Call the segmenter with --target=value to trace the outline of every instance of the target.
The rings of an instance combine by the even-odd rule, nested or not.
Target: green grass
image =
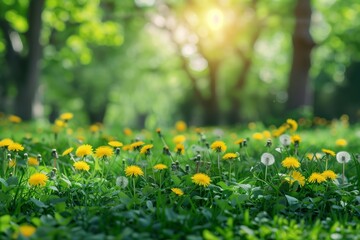
[[[30,239],[223,239],[358,239],[360,210],[359,186],[360,182],[360,164],[357,158],[360,147],[359,126],[349,126],[343,121],[335,121],[331,125],[311,126],[301,125],[294,133],[287,129],[285,134],[297,134],[302,138],[298,150],[292,144],[288,147],[282,146],[278,137],[271,137],[272,146],[266,145],[267,137],[257,140],[252,137],[255,132],[264,136],[275,129],[265,128],[260,122],[249,127],[229,128],[205,128],[200,131],[193,128],[180,131],[173,128],[163,129],[159,135],[155,129],[138,130],[126,136],[121,129],[102,126],[99,131],[91,132],[88,127],[78,126],[71,120],[55,134],[53,126],[21,123],[15,124],[0,119],[0,140],[9,138],[25,147],[22,152],[9,151],[6,146],[0,147],[0,239],[24,238],[19,231],[25,223],[37,229]],[[81,158],[74,154],[81,144],[90,144],[95,152],[98,147],[107,145],[112,138],[128,145],[137,140],[153,145],[149,155],[141,154],[136,150],[124,150],[105,158],[99,158],[94,154]],[[342,181],[343,165],[337,162],[335,157],[322,155],[316,160],[308,160],[307,153],[322,153],[323,147],[337,152],[346,150],[353,157],[345,166],[345,182]],[[290,156],[297,158],[302,165],[297,169],[305,178],[304,186],[288,177],[295,170],[283,167],[281,161]],[[316,183],[308,182],[312,173],[325,171],[325,158],[328,158],[328,167],[338,175],[337,179]],[[29,186],[30,175],[41,172],[49,176],[45,186]],[[191,178],[198,172],[205,173],[211,178],[211,184],[207,187],[196,185]],[[259,161],[264,151],[274,155],[275,163],[268,167],[265,181],[265,166]],[[174,136],[185,135],[185,154],[176,154]],[[137,177],[125,176],[125,168],[131,165],[138,165],[145,174]],[[217,152],[208,147],[216,140],[224,141],[228,149],[224,152]],[[86,161],[90,167],[89,171],[74,170],[73,163],[80,160]],[[42,156],[39,166],[28,166],[26,154],[30,157]],[[231,152],[237,154],[237,158],[223,161],[222,156]],[[349,143],[345,146],[338,146],[335,141],[342,137]],[[241,138],[247,139],[247,145],[241,147],[234,142]],[[163,170],[156,170],[152,167],[159,163],[165,164],[168,168]],[[180,188],[185,194],[178,197],[171,188]],[[71,154],[63,156],[62,152],[70,147],[74,148]],[[15,166],[9,167],[9,159],[17,161]],[[52,154],[52,149],[57,149],[58,157]],[[164,150],[165,145],[169,148],[170,154]],[[56,171],[52,170],[56,159]]]

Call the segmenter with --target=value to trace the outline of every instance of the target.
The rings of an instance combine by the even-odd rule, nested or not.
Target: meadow
[[[360,125],[350,125],[346,115],[331,121],[319,118],[309,119],[284,119],[282,124],[266,126],[259,122],[236,127],[217,127],[207,128],[188,126],[182,121],[175,122],[173,127],[161,127],[154,129],[129,129],[96,124],[89,126],[79,125],[73,113],[64,113],[52,124],[23,123],[17,116],[0,116],[0,239],[208,239],[360,239],[360,197],[359,193],[360,179]]]

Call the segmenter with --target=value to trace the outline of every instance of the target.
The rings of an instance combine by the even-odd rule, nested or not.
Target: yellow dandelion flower
[[[227,148],[225,143],[222,141],[216,141],[212,143],[210,147],[212,147],[210,148],[217,152],[225,152]]]
[[[175,127],[177,131],[182,132],[186,130],[187,128],[187,124],[183,121],[177,121],[175,125]]]
[[[6,139],[2,139],[0,142],[0,147],[6,147],[15,142],[12,142],[14,141],[9,138],[4,138]]]
[[[9,121],[13,123],[19,123],[23,120],[21,118],[15,115],[10,115],[8,118]]]
[[[19,231],[20,233],[23,237],[28,238],[32,236],[36,232],[36,228],[34,226],[26,224],[19,226]]]
[[[297,171],[293,171],[290,176],[290,184],[292,184],[296,181],[298,182],[300,186],[304,186],[305,184],[305,178],[301,173]]]
[[[8,162],[8,167],[11,168],[16,166],[16,160],[12,159]]]
[[[335,144],[338,146],[342,147],[347,146],[348,143],[345,139],[341,138],[339,139],[337,139]]]
[[[28,181],[28,182],[30,185],[31,186],[42,186],[42,187],[46,185],[46,183],[48,180],[48,176],[44,175],[46,174],[40,173],[36,173],[32,175],[31,175]]]
[[[38,162],[37,158],[33,157],[29,157],[27,161],[27,164],[30,166],[38,166],[39,164],[39,160]]]
[[[200,186],[206,187],[210,185],[211,180],[209,176],[207,174],[201,173],[197,173],[190,178],[192,178],[192,182]]]
[[[322,149],[322,152],[326,154],[326,155],[335,156],[336,155],[334,151],[327,149]]]
[[[281,163],[283,167],[288,168],[298,168],[300,167],[300,163],[296,158],[292,157],[287,157],[281,162],[283,163]]]
[[[131,144],[127,144],[129,145],[124,145],[122,148],[122,150],[127,151],[131,150]]]
[[[68,121],[72,119],[73,118],[73,114],[69,112],[65,112],[67,113],[64,113],[60,115],[60,119],[64,121]]]
[[[150,154],[150,150],[153,148],[153,144],[149,144],[144,146],[143,146],[140,151],[141,154],[149,155]]]
[[[113,148],[108,146],[101,146],[96,149],[95,154],[98,158],[111,157],[114,153]]]
[[[131,165],[127,167],[126,167],[125,171],[125,175],[129,177],[130,176],[134,177],[135,175],[135,177],[139,176],[143,176],[144,174],[141,168],[135,165]]]
[[[262,135],[265,137],[263,138],[270,139],[271,138],[271,134],[270,131],[269,131],[266,130],[262,132]]]
[[[69,154],[73,151],[74,148],[72,147],[68,148],[67,149],[63,151],[62,156],[65,156]]]
[[[11,151],[23,151],[24,149],[24,148],[21,144],[14,142],[9,145],[8,146],[8,150]]]
[[[123,145],[124,144],[118,141],[111,141],[107,143],[109,144],[109,145],[113,147],[122,147]]]
[[[85,171],[89,171],[90,167],[85,161],[78,161],[73,164],[73,165],[76,170]]]
[[[335,180],[337,178],[337,174],[336,174],[331,170],[327,170],[323,172],[322,175],[324,178],[325,176],[325,179]]]
[[[132,130],[129,128],[125,128],[123,131],[126,136],[131,136],[132,134]]]
[[[177,195],[180,196],[182,196],[184,193],[181,189],[177,188],[171,188],[171,191]]]
[[[93,150],[92,151],[92,146],[88,144],[84,144],[80,146],[79,146],[76,151],[76,156],[81,157],[88,156],[86,155],[91,155]]]
[[[309,182],[312,183],[316,183],[314,182],[321,183],[326,181],[326,179],[321,173],[315,172],[313,173],[312,173],[308,179]]]
[[[238,145],[240,145],[246,140],[243,138],[239,138],[241,139],[236,140],[234,143]]]
[[[178,135],[173,138],[173,142],[176,144],[180,144],[181,142],[181,144],[185,142],[186,138],[184,135]]]
[[[230,160],[234,159],[238,157],[237,154],[233,153],[227,153],[221,158],[225,160]]]
[[[287,119],[286,123],[287,123],[291,131],[296,131],[298,127],[298,125],[296,121],[292,119]]]
[[[288,128],[288,125],[283,125],[281,126],[277,129],[272,132],[272,134],[274,137],[278,137],[284,134]]]
[[[185,148],[183,144],[179,143],[175,146],[175,152],[179,155],[186,153],[185,152]]]
[[[156,164],[153,168],[157,170],[161,170],[169,168],[164,164]]]
[[[140,150],[140,147],[145,144],[143,141],[137,141],[131,144],[131,150]]]
[[[252,137],[253,139],[258,140],[262,140],[264,137],[262,133],[258,132],[257,132],[253,134]]]
[[[56,119],[54,123],[55,127],[59,127],[57,128],[59,129],[63,127],[67,125],[66,124],[65,121],[64,121],[60,119]]]
[[[99,131],[100,131],[100,125],[98,124],[92,124],[89,128],[90,132],[95,133]]]
[[[291,137],[291,141],[293,144],[296,143],[300,143],[301,141],[301,137],[298,135],[292,135]]]

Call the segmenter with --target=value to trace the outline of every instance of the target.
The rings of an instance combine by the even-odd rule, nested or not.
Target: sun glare
[[[212,9],[208,11],[206,15],[206,21],[210,29],[214,31],[218,30],[222,28],[224,24],[224,15],[222,11],[218,9]]]

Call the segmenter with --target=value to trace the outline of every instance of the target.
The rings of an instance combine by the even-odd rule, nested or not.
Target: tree
[[[311,52],[315,44],[310,34],[311,14],[312,16],[311,1],[309,0],[298,0],[295,9],[294,13],[296,21],[295,27],[292,39],[293,43],[293,52],[292,65],[289,78],[288,95],[287,110],[291,111],[302,107],[311,105],[310,98],[309,89],[309,72],[311,65]]]

